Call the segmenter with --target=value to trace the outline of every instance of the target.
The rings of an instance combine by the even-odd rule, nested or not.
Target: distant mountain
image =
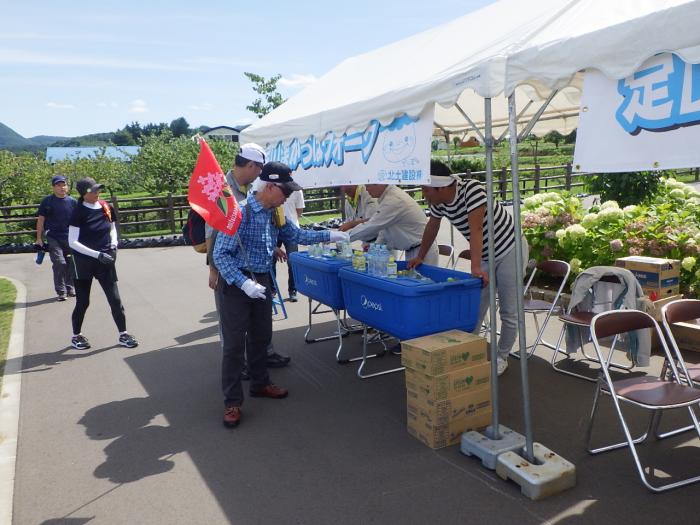
[[[4,124],[0,123],[0,149],[19,148],[26,146],[29,147],[34,144],[32,141],[25,138]]]
[[[40,136],[30,137],[28,140],[35,144],[47,146],[60,141],[68,140],[70,137],[38,135]]]

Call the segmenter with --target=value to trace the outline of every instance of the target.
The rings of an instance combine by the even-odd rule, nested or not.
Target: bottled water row
[[[366,254],[360,251],[356,251],[353,257],[353,267],[360,271],[366,271],[370,275],[393,278],[397,278],[397,265],[394,258],[391,253],[384,244],[372,243]]]

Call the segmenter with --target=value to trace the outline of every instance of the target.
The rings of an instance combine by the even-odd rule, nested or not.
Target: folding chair
[[[700,300],[688,299],[680,299],[667,304],[662,307],[662,323],[669,345],[673,351],[676,361],[677,366],[680,366],[683,378],[690,379],[686,383],[690,385],[700,383],[700,365],[687,366],[682,357],[682,355],[674,336],[672,332],[672,325],[682,322],[694,322],[700,318]],[[668,373],[670,367],[668,363],[664,363],[662,373]]]
[[[272,300],[272,307],[273,315],[277,315],[278,311],[277,306],[279,306],[283,315],[282,319],[287,319],[288,315],[284,303],[285,302],[280,291],[279,287],[274,274],[270,271],[270,276],[272,284],[274,288],[275,294]]]
[[[454,257],[454,247],[449,244],[438,244],[438,251],[440,256],[445,256],[449,259],[446,265],[447,268],[454,268],[455,264]]]
[[[536,340],[529,347],[528,356],[532,355],[539,344],[543,344],[554,350],[555,346],[543,340],[543,335],[546,328],[547,324],[553,313],[557,310],[563,311],[560,305],[561,295],[566,284],[570,273],[570,266],[567,262],[559,260],[547,260],[537,264],[531,273],[524,291],[525,296],[523,309],[525,313],[532,314],[534,319],[537,332]],[[541,300],[532,298],[531,286],[534,279],[537,274],[541,274],[554,281],[556,287],[556,294],[552,301]],[[540,327],[538,315],[545,314],[544,321]],[[510,353],[515,357],[519,357],[519,352],[515,351]],[[528,298],[528,292],[531,296]]]
[[[465,249],[460,252],[454,259],[454,263],[453,264],[452,269],[456,269],[456,267],[460,260],[464,260],[472,262],[471,261],[471,254],[470,249]]]
[[[649,436],[656,435],[662,410],[681,408],[687,408],[694,427],[700,438],[700,425],[692,407],[700,401],[700,389],[696,389],[683,383],[674,359],[664,339],[658,323],[647,313],[635,310],[615,310],[601,313],[594,316],[591,322],[591,334],[594,346],[601,368],[594,395],[593,403],[586,435],[586,446],[589,453],[596,454],[621,448],[629,447],[642,483],[652,492],[661,492],[700,481],[700,476],[693,477],[660,485],[652,484],[650,477],[646,476],[637,452],[636,445],[645,441]],[[654,330],[658,337],[672,373],[672,380],[644,375],[613,381],[610,376],[609,367],[614,347],[619,335],[646,328]],[[601,393],[610,395],[625,437],[625,441],[593,449],[591,445],[592,430]],[[640,436],[633,439],[621,407],[621,401],[651,411],[647,430]],[[599,340],[608,337],[614,337],[608,356],[604,356]]]
[[[572,361],[572,356],[560,348],[567,330],[574,329],[577,333],[581,350],[585,360],[597,363],[597,358],[588,354],[585,349],[586,342],[583,336],[583,332],[588,332],[597,309],[614,310],[622,307],[623,284],[620,278],[614,275],[603,275],[598,282],[614,284],[620,286],[621,293],[616,297],[599,299],[595,297],[588,311],[573,310],[574,305],[570,304],[566,312],[558,317],[563,324],[557,343],[553,348],[553,354],[550,363],[554,370],[561,373],[593,382],[598,379],[578,373],[557,366],[557,358],[559,354],[563,354],[568,358],[559,362]],[[609,365],[622,370],[631,370],[634,364],[626,365],[615,363]],[[615,271],[623,273],[629,271],[620,268],[615,268]],[[572,291],[577,287],[576,280],[572,287]],[[592,293],[597,283],[590,288]]]

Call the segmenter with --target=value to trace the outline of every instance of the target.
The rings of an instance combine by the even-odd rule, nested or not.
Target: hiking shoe
[[[71,338],[71,347],[82,350],[85,349],[89,349],[91,346],[87,338],[82,335],[78,335]]]
[[[59,302],[67,301],[66,300],[66,296],[62,294],[58,295],[56,300]]]
[[[500,376],[506,371],[508,367],[508,363],[507,359],[499,357],[497,359],[497,375]]]
[[[241,415],[241,408],[236,406],[226,407],[223,418],[223,423],[226,427],[231,428],[236,427],[240,423]]]
[[[119,335],[119,344],[128,348],[134,348],[138,346],[138,342],[137,341],[134,337],[127,333]]]

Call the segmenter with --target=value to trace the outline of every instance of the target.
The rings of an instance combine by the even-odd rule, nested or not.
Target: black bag
[[[186,245],[190,245],[199,253],[207,253],[206,244],[205,221],[195,210],[190,209],[187,220],[183,226],[182,231],[183,238]]]

